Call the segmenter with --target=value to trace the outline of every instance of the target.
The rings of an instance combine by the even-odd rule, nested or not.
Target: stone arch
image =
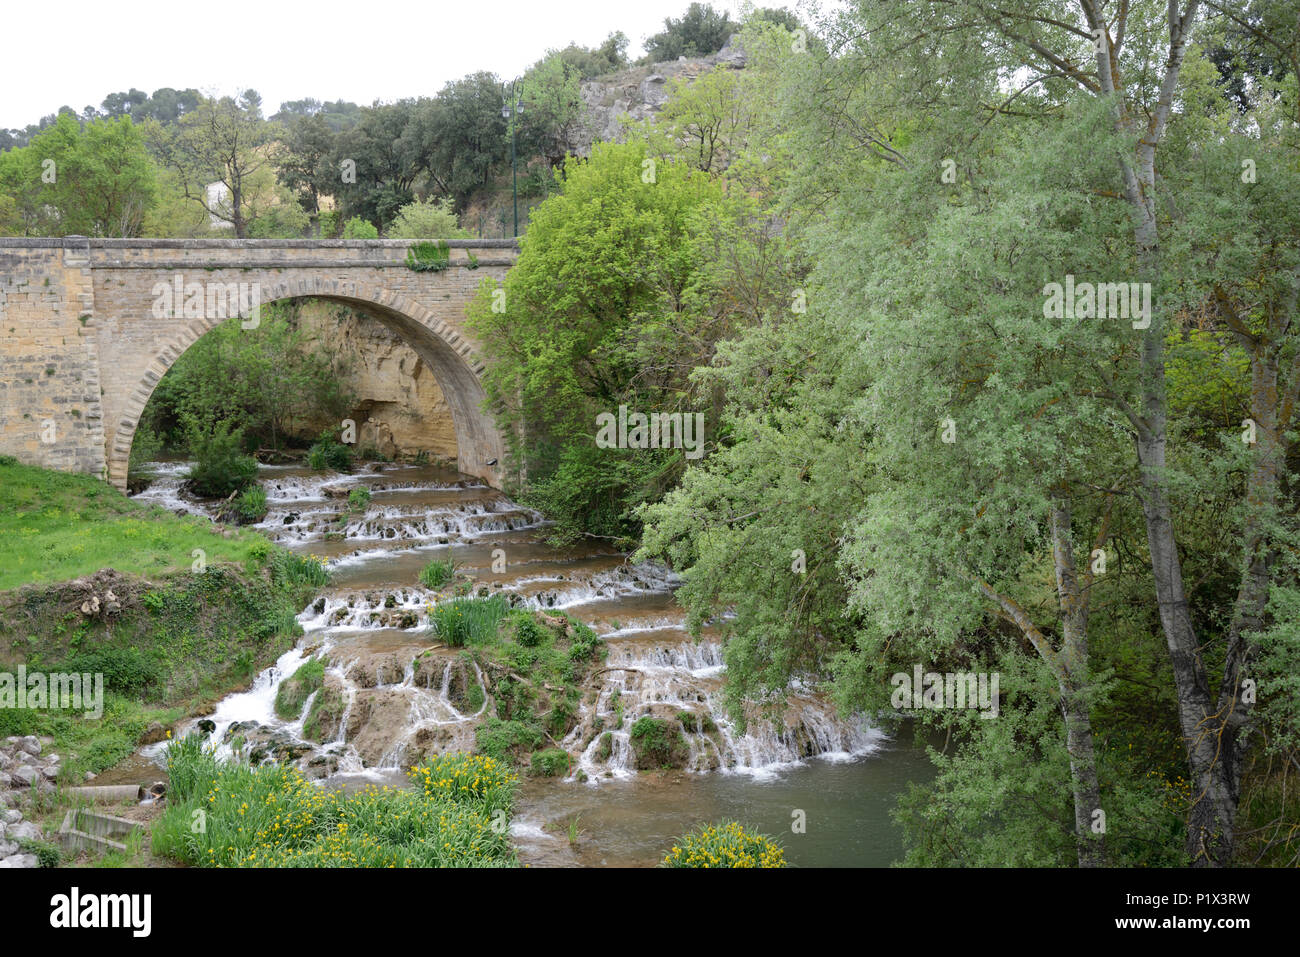
[[[490,416],[482,410],[487,397],[480,379],[486,367],[471,343],[413,299],[376,285],[353,280],[310,276],[303,278],[278,278],[262,285],[261,303],[300,298],[318,298],[360,307],[401,337],[429,367],[440,387],[451,413],[458,446],[458,469],[498,487],[504,444]],[[224,319],[205,318],[189,320],[171,342],[157,352],[127,399],[120,417],[108,438],[107,463],[110,483],[125,490],[131,446],[142,414],[159,381],[186,350]]]

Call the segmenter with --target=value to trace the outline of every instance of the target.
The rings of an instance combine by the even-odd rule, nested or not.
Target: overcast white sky
[[[343,99],[361,103],[435,94],[445,82],[481,69],[512,79],[549,49],[577,42],[590,47],[617,29],[629,36],[631,56],[642,55],[642,39],[661,30],[664,17],[680,17],[691,0],[448,0],[441,2],[330,0],[290,5],[279,0],[251,3],[241,0],[212,5],[175,0],[141,0],[125,4],[79,0],[32,2],[9,0],[4,9],[5,52],[0,61],[0,128],[22,128],[66,105],[79,112],[87,105],[98,107],[107,94],[135,87],[149,94],[161,86],[230,94],[250,87],[262,94],[265,114],[271,115],[283,101],[312,97],[323,101]],[[713,6],[738,19],[742,0],[711,0]],[[794,1],[768,0],[760,5],[796,7]]]

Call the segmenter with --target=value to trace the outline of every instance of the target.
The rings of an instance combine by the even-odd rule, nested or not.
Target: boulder
[[[21,821],[17,823],[5,826],[5,838],[11,841],[21,841],[25,840],[40,841],[44,839],[41,829],[31,822]]]
[[[16,824],[22,820],[22,813],[14,809],[7,809],[0,813],[0,819],[5,825]]]
[[[29,854],[20,854],[0,860],[0,869],[30,869],[39,867],[39,860],[35,855]]]
[[[39,756],[42,752],[42,744],[39,738],[35,736],[26,736],[21,740],[20,749],[27,754],[34,756]]]
[[[13,770],[11,775],[13,783],[11,786],[16,787],[30,787],[40,779],[40,771],[34,767],[28,766],[21,766]]]

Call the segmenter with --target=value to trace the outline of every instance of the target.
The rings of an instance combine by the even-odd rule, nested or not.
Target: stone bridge
[[[413,347],[434,374],[450,408],[456,435],[460,470],[498,486],[504,443],[484,407],[483,360],[464,327],[466,306],[485,277],[500,280],[517,255],[514,240],[450,240],[450,265],[442,271],[412,271],[404,263],[409,240],[68,239],[0,239],[0,451],[28,464],[96,474],[124,490],[132,441],[142,412],[159,380],[192,343],[235,311],[224,294],[238,290],[261,303],[303,297],[330,299],[354,306],[379,320]]]

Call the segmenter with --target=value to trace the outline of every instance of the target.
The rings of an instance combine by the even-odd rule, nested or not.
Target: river
[[[598,543],[558,548],[545,543],[545,519],[471,478],[434,466],[387,464],[345,474],[288,466],[261,466],[258,477],[268,494],[269,512],[257,529],[288,548],[326,561],[332,583],[298,616],[305,635],[249,689],[221,701],[212,716],[211,742],[220,748],[257,741],[329,786],[352,788],[370,782],[401,783],[403,766],[429,751],[470,750],[489,702],[466,706],[466,686],[477,682],[449,652],[429,656],[428,609],[433,594],[418,584],[418,573],[431,559],[452,556],[480,588],[534,609],[561,608],[595,628],[609,646],[606,670],[592,678],[578,724],[560,743],[576,757],[566,779],[523,776],[512,832],[522,862],[535,866],[636,866],[656,864],[679,833],[700,822],[733,817],[781,840],[791,863],[806,866],[887,866],[902,854],[901,834],[888,813],[906,783],[930,778],[930,763],[906,733],[891,735],[860,717],[843,721],[817,693],[794,687],[779,725],[756,719],[741,734],[721,708],[724,665],[717,636],[709,628],[694,642],[671,595],[677,579],[661,566],[629,564],[625,555]],[[641,715],[670,716],[684,711],[711,718],[717,731],[690,735],[686,771],[635,770],[626,729]],[[277,718],[272,707],[279,684],[312,656],[325,659],[327,687],[342,701],[342,712],[316,745],[302,731],[312,700],[295,721]],[[157,480],[135,498],[206,516],[207,508],[181,491],[184,463],[156,463]],[[365,508],[347,511],[346,494],[363,485],[372,495]],[[141,755],[158,761],[159,745]],[[606,739],[592,728],[614,728]],[[411,666],[423,652],[425,668]]]

